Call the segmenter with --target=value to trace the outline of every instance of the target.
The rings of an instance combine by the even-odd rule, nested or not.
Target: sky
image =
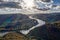
[[[60,6],[60,0],[53,0],[54,3],[52,3]],[[44,7],[46,7],[44,5],[39,3],[39,6],[43,8]],[[10,6],[8,5],[12,3],[10,3],[6,5],[4,4],[6,6]],[[29,2],[30,2],[30,1],[29,0]],[[29,5],[29,4],[28,3],[28,5]],[[11,4],[11,6],[12,6],[12,5]],[[14,6],[14,5],[13,4],[13,6]]]
[[[60,5],[60,0],[53,0],[55,4],[56,4]]]

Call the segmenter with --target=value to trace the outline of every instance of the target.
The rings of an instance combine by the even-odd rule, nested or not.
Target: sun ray
[[[34,1],[35,0],[23,0],[22,4],[20,5],[24,5],[22,7],[27,9],[31,9],[35,6]]]

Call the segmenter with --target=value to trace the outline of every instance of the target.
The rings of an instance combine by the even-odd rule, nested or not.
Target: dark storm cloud
[[[41,0],[44,2],[50,2],[50,0]]]
[[[0,4],[0,8],[7,7],[14,8],[18,8],[21,7],[17,4],[19,3],[13,2],[1,2]]]
[[[1,3],[3,1],[1,0],[0,0]]]

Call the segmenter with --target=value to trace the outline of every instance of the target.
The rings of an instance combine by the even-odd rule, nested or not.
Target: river
[[[31,19],[35,19],[38,23],[38,24],[34,26],[27,30],[20,30],[21,33],[25,35],[26,35],[31,31],[36,28],[41,26],[45,24],[45,21],[39,20],[41,19],[34,18],[31,16],[28,17]]]

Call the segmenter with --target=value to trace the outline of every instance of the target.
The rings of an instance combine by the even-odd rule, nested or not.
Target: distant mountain
[[[37,25],[38,23],[36,20],[32,19],[30,19],[27,15],[21,14],[9,14],[5,15],[0,15],[0,20],[1,18],[0,23],[0,28],[4,28],[1,30],[0,31],[0,32],[13,31],[15,31],[26,30],[32,27],[33,26]],[[4,18],[4,19],[3,20],[3,18]]]

